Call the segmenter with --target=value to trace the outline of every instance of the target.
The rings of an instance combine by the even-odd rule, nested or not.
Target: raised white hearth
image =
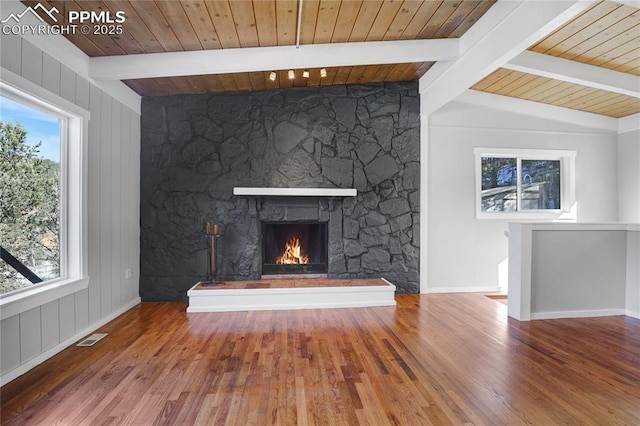
[[[395,285],[383,279],[355,279],[343,280],[321,279],[278,279],[251,281],[230,281],[210,285],[199,283],[188,291],[189,305],[187,309],[188,313],[266,310],[279,310],[386,306],[395,306]]]

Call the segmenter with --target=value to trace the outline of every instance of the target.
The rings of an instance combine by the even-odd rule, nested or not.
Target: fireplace
[[[327,229],[327,223],[318,221],[308,222],[280,222],[262,222],[261,230],[262,234],[262,275],[291,275],[326,274],[328,270],[327,265],[328,242]]]

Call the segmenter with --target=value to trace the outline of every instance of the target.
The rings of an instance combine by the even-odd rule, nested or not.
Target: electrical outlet
[[[125,271],[125,279],[129,280],[130,278],[131,280],[132,274],[132,270],[129,268],[128,267]]]

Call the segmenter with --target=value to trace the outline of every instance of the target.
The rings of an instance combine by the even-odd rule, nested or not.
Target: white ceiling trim
[[[438,61],[456,59],[460,54],[460,39],[437,39],[435,40],[412,40],[304,45],[297,48],[293,46],[284,46],[209,50],[95,57],[89,59],[89,75],[96,79],[116,80],[245,72],[266,71],[299,68],[313,68]]]
[[[636,131],[640,130],[640,113],[628,116],[618,119],[618,133],[624,133],[632,131]]]
[[[613,92],[634,97],[640,98],[640,77],[604,68],[530,51],[524,51],[503,66],[504,68],[558,80]]]
[[[514,113],[522,114],[539,118],[563,122],[589,128],[596,129],[618,133],[620,129],[619,119],[582,111],[510,97],[469,89],[455,99],[458,101]]]
[[[616,3],[624,4],[625,5],[640,9],[640,0],[615,0]]]
[[[423,105],[426,109],[422,114],[430,114],[454,99],[474,84],[510,60],[540,39],[596,2],[592,0],[548,1],[526,0],[522,2],[513,2],[501,0],[491,7],[487,12],[460,40],[464,50],[459,58],[445,63],[441,62],[433,66],[420,80],[420,93],[427,98]]]

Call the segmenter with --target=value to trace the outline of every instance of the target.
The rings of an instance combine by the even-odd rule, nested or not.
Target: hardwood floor
[[[96,424],[132,425],[153,424],[185,425],[196,424],[408,424],[552,425],[557,424],[640,424],[640,321],[629,317],[618,317],[520,322],[507,318],[505,305],[478,294],[397,295],[397,307],[187,314],[183,303],[143,303],[97,331],[110,333],[93,347],[71,347],[1,389],[2,424],[58,424],[65,425]]]

